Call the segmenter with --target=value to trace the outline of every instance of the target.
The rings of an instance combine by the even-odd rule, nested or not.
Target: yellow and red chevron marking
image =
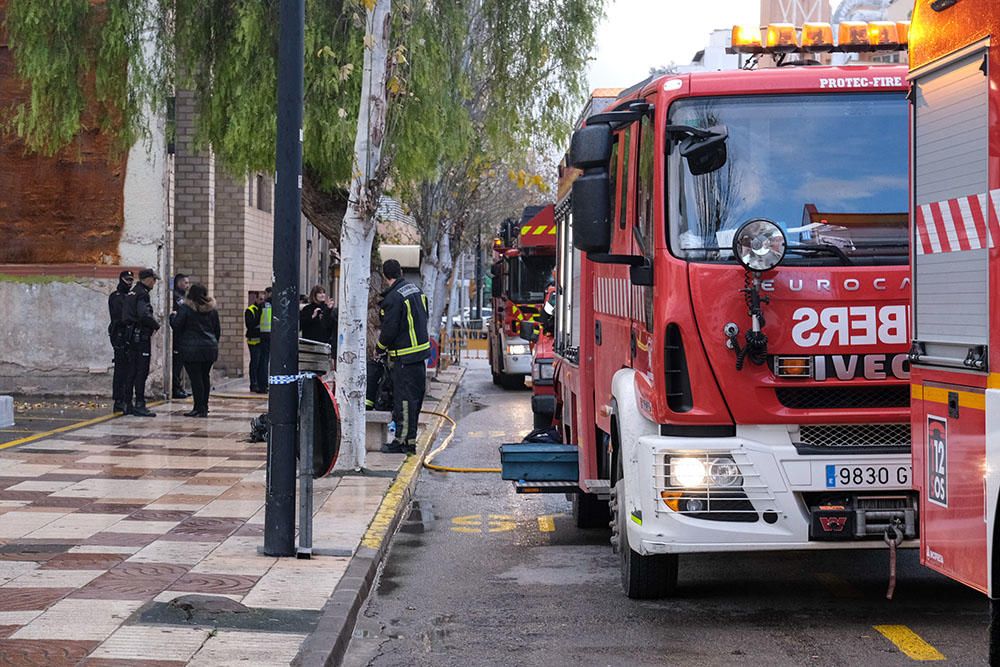
[[[523,226],[521,229],[521,236],[528,236],[551,235],[556,235],[557,225],[542,224],[538,225],[532,225],[528,224]]]

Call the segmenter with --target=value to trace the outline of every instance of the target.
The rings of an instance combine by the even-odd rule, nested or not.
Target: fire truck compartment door
[[[962,367],[971,349],[988,343],[988,256],[991,240],[988,225],[991,213],[987,179],[988,143],[988,79],[984,70],[986,49],[947,60],[914,78],[913,147],[914,218],[912,243],[915,250],[914,278],[914,339],[922,344],[928,363]]]
[[[914,484],[920,491],[921,563],[983,592],[988,592],[986,491],[985,396],[982,389],[925,382],[915,396],[913,420],[914,434],[921,433],[920,439],[913,438]]]

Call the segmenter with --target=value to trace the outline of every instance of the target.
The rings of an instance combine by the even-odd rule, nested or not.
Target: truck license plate
[[[911,466],[907,464],[871,464],[837,465],[831,464],[826,466],[826,487],[833,489],[887,488],[910,488]]]

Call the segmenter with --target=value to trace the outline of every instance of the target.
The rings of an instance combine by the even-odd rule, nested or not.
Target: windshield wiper
[[[854,264],[850,257],[837,245],[825,244],[802,244],[790,245],[786,247],[786,253],[799,253],[810,252],[818,254],[827,254],[835,256],[845,265],[849,266]]]

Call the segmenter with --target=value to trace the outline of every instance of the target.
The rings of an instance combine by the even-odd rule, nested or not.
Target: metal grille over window
[[[801,425],[797,440],[802,444],[817,447],[895,447],[908,449],[910,446],[911,428],[909,423],[894,423],[890,424],[855,424],[833,425]]]
[[[909,406],[910,392],[908,385],[893,385],[891,386],[869,387],[792,388],[776,388],[776,397],[784,407],[794,409],[847,409],[870,408],[905,408]]]

